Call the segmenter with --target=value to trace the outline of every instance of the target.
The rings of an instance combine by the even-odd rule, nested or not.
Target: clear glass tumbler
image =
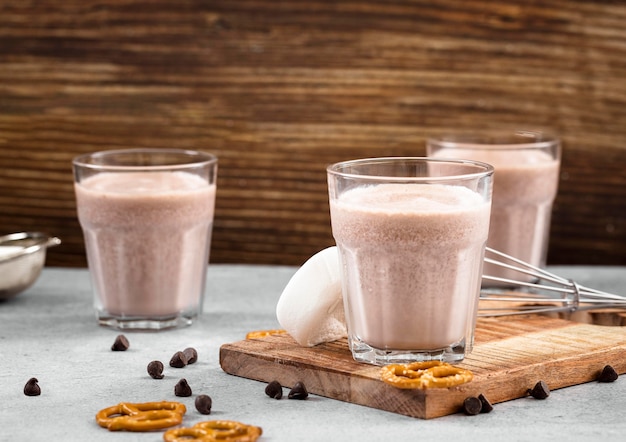
[[[510,132],[490,132],[474,135],[457,135],[428,139],[427,144],[427,155],[434,158],[459,158],[476,160],[491,164],[495,167],[492,209],[488,247],[492,248],[538,267],[544,267],[546,263],[552,207],[557,192],[560,162],[560,141],[556,136],[542,132],[521,130]],[[486,275],[515,281],[528,279],[518,272],[487,263],[484,269]],[[514,287],[513,282],[485,280],[482,286],[486,288],[501,288]]]
[[[342,271],[342,289],[350,349],[355,360],[379,365],[395,362],[435,360],[450,362],[461,361],[472,348],[486,240],[488,236],[493,169],[490,165],[474,161],[395,157],[352,160],[331,165],[327,169],[332,230],[339,252]]]
[[[171,149],[130,149],[96,152],[74,158],[73,165],[78,218],[84,234],[88,263],[94,290],[94,301],[97,319],[100,325],[121,329],[160,330],[190,325],[202,310],[211,239],[216,191],[217,159],[214,155],[200,152]]]

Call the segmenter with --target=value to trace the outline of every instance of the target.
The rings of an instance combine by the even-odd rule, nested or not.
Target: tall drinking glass
[[[190,325],[202,310],[213,222],[216,191],[217,157],[206,153],[172,149],[130,149],[98,152],[79,156],[73,162],[78,218],[83,230],[89,267],[94,289],[94,304],[99,324],[120,329],[158,330]]]
[[[439,158],[461,158],[482,161],[493,165],[495,169],[491,219],[488,246],[499,251],[538,267],[544,267],[546,262],[552,206],[557,192],[560,161],[560,141],[555,136],[537,131],[519,131],[515,132],[499,132],[470,135],[446,136],[427,140],[427,152],[430,157]],[[485,274],[493,277],[514,281],[527,279],[519,272],[487,263],[484,270]],[[514,282],[486,280],[482,283],[485,288],[512,287]]]
[[[472,161],[398,157],[354,160],[330,165],[327,170],[332,230],[339,252],[342,271],[342,288],[349,343],[354,359],[379,365],[395,362],[438,360],[449,362],[460,361],[472,349],[485,245],[488,235],[493,169],[490,165]]]

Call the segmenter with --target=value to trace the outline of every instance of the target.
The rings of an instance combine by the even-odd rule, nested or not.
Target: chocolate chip
[[[129,348],[129,344],[130,345],[128,340],[124,335],[120,334],[116,338],[111,348],[112,351],[125,351]]]
[[[618,379],[618,375],[617,373],[612,366],[608,365],[606,365],[601,372],[597,378],[598,382],[602,382],[606,383],[613,382]]]
[[[183,354],[186,356],[187,360],[187,364],[192,364],[196,362],[198,357],[197,352],[195,348],[190,347],[183,350]]]
[[[528,393],[533,397],[537,399],[545,399],[550,395],[550,391],[547,385],[544,381],[538,381],[532,389],[528,389]]]
[[[181,397],[188,397],[192,395],[192,391],[186,379],[185,380],[184,378],[179,380],[179,381],[176,385],[174,391],[176,396]]]
[[[195,407],[200,414],[206,415],[210,414],[212,405],[212,399],[207,395],[202,394],[197,396],[195,400]]]
[[[475,397],[467,397],[463,403],[463,408],[464,412],[468,415],[476,415],[480,413],[482,408],[482,404],[479,398]]]
[[[283,395],[283,392],[281,384],[278,381],[274,380],[267,385],[265,389],[265,393],[271,398],[277,399],[281,399]]]
[[[29,379],[25,385],[24,390],[24,394],[28,396],[37,396],[41,394],[41,391],[37,378],[34,378],[34,377]]]
[[[170,366],[176,368],[182,368],[186,366],[188,362],[186,355],[181,351],[177,351],[172,357],[169,363]]]
[[[292,388],[289,393],[288,396],[289,399],[295,399],[302,400],[307,399],[308,395],[308,392],[305,386],[302,382],[296,382],[296,383]]]
[[[482,394],[479,394],[478,398],[482,404],[481,409],[481,413],[488,413],[492,411],[493,407],[489,400]]]
[[[147,371],[151,378],[156,379],[163,379],[164,376],[163,373],[164,366],[162,362],[157,360],[154,360],[149,363],[147,367]]]

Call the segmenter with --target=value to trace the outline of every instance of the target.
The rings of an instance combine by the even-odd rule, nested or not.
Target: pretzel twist
[[[280,329],[273,329],[269,330],[261,330],[248,332],[246,335],[246,339],[258,339],[266,337],[272,335],[283,334],[287,333],[286,330]]]
[[[122,430],[139,432],[156,430],[171,427],[180,424],[186,411],[186,407],[182,403],[162,401],[160,402],[134,403],[122,403],[100,410],[96,415],[96,421],[101,427],[106,428],[111,431],[118,431]]]
[[[180,442],[192,440],[204,442],[255,442],[262,433],[262,429],[253,425],[249,425],[234,421],[224,420],[209,421],[200,422],[191,427],[185,427],[169,430],[164,433],[163,438],[165,442]]]
[[[416,362],[408,364],[393,364],[385,366],[381,370],[381,379],[386,383],[402,389],[448,388],[470,382],[473,378],[471,371],[445,363],[438,361],[426,361],[424,362]]]

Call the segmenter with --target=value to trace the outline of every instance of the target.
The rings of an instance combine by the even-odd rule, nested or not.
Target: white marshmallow
[[[314,255],[297,270],[284,289],[277,304],[276,311],[278,321],[281,325],[300,345],[310,347],[320,343],[333,341],[347,336],[347,332],[341,288],[341,275],[337,247],[333,246],[325,249]]]

